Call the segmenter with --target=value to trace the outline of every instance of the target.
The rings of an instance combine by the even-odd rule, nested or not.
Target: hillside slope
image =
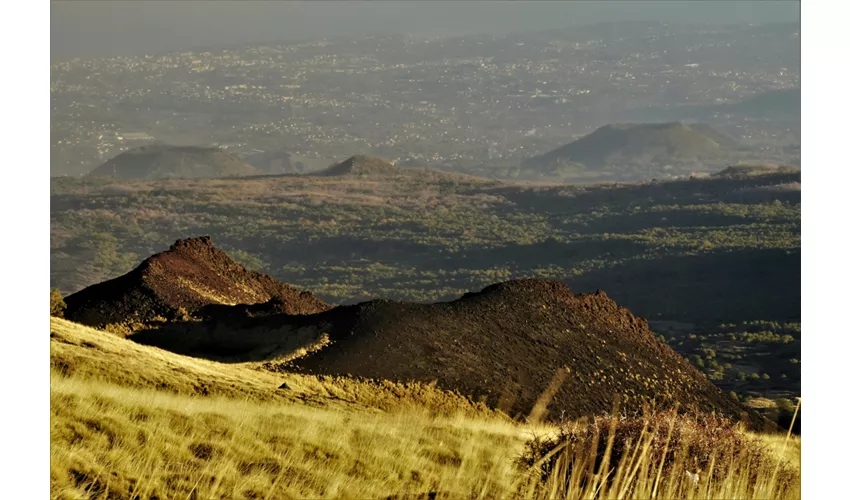
[[[448,303],[421,304],[375,301],[329,312],[339,315],[330,334],[331,345],[294,362],[294,366],[312,373],[343,374],[390,380],[437,380],[441,387],[454,389],[510,413],[531,414],[538,398],[552,385],[551,414],[574,418],[611,411],[616,395],[623,395],[625,407],[637,409],[641,403],[653,401],[663,408],[679,404],[687,411],[717,411],[736,417],[744,410],[719,390],[683,358],[653,336],[645,320],[635,317],[601,292],[576,296],[562,283],[534,280],[523,280],[496,284]]]
[[[227,314],[220,306],[236,306],[236,312],[244,315],[281,313],[286,314],[310,314],[326,310],[328,306],[308,292],[301,292],[268,276],[246,269],[213,245],[209,236],[176,241],[167,251],[149,257],[136,268],[123,276],[91,286],[65,298],[67,306],[65,316],[73,321],[97,327],[130,328],[163,320],[184,319],[193,315],[203,317]]]
[[[275,316],[196,323],[176,323],[134,334],[133,340],[200,357],[238,361],[266,362],[265,367],[278,370],[402,381],[436,382],[439,387],[455,391],[515,416],[539,413],[548,407],[550,415],[574,418],[611,411],[616,398],[622,396],[625,409],[639,409],[643,402],[669,408],[679,403],[684,411],[717,411],[738,419],[746,411],[707,380],[700,372],[665,344],[656,339],[643,319],[637,318],[602,293],[574,295],[565,284],[550,281],[522,280],[493,285],[449,303],[423,304],[378,300],[337,308],[310,316]],[[539,397],[550,391],[541,408],[534,409]]]
[[[213,148],[152,144],[126,151],[110,159],[90,172],[89,176],[110,176],[122,179],[198,178],[232,177],[257,175],[262,173],[259,169],[218,148]]]

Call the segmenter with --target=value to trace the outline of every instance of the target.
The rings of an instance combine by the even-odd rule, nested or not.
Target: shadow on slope
[[[276,401],[311,406],[336,406],[353,407],[371,411],[408,408],[431,411],[439,414],[496,415],[483,405],[474,403],[458,394],[415,382],[400,384],[387,381],[359,381],[348,378],[305,375],[292,373],[282,374],[257,369],[256,363],[228,364],[180,355],[57,318],[51,318],[50,355],[51,377],[59,377],[83,383],[114,384],[126,390],[147,389],[190,396],[231,398],[236,401]]]
[[[224,363],[265,362],[272,361],[279,364],[319,349],[328,342],[329,334],[334,327],[334,319],[338,317],[338,308],[329,313],[306,316],[301,316],[282,314],[253,316],[249,313],[238,314],[237,310],[225,307],[222,314],[208,314],[204,321],[178,321],[140,330],[128,337],[137,343],[159,347],[178,354],[209,359]]]

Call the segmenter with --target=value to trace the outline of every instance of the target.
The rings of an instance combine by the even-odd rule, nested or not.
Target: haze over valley
[[[759,162],[799,165],[799,97],[786,99],[776,93],[800,91],[799,31],[795,24],[697,26],[658,22],[627,22],[507,35],[472,35],[432,38],[391,35],[331,37],[287,43],[268,43],[107,58],[54,61],[51,65],[51,175],[83,175],[120,152],[155,141],[181,146],[218,146],[249,161],[274,154],[286,160],[276,172],[318,170],[354,154],[369,154],[403,164],[418,164],[496,178],[545,179],[574,182],[649,179],[713,170],[724,163]],[[730,140],[706,159],[666,157],[639,170],[582,164],[589,171],[524,169],[529,159],[552,151],[605,126],[663,122],[695,123],[710,127]]]
[[[775,2],[130,2],[65,2],[53,6],[50,99],[50,288],[51,497],[56,499],[255,498],[799,498],[801,490],[801,159],[800,26],[794,10]]]

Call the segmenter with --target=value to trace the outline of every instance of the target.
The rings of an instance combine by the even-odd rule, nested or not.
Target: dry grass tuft
[[[586,424],[563,423],[553,435],[537,436],[529,442],[518,464],[526,470],[525,491],[557,498],[797,498],[800,494],[800,469],[776,451],[779,437],[764,438],[774,442],[770,447],[762,437],[746,433],[729,421],[714,415],[681,415],[672,410],[632,416],[599,416]]]

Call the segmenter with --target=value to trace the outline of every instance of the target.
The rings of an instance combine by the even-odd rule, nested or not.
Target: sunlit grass
[[[793,447],[794,440],[787,436],[768,436],[748,433],[714,415],[680,415],[672,410],[625,417],[599,416],[584,424],[565,422],[554,436],[537,436],[530,441],[521,462],[525,471],[525,485],[520,491],[526,496],[554,498],[733,498],[776,499],[800,497],[800,465],[787,456],[785,450]]]
[[[72,498],[81,494],[105,497],[110,490],[121,498],[132,496],[170,498],[254,498],[338,496],[364,498],[435,491],[464,493],[507,491],[512,477],[512,457],[519,455],[528,435],[519,427],[505,421],[429,415],[425,412],[377,413],[217,398],[199,398],[56,377],[52,381],[51,475],[55,497]]]
[[[534,438],[557,437],[556,427],[515,422],[428,385],[375,384],[370,382],[263,372],[252,365],[230,365],[183,357],[60,320],[51,321],[51,489],[53,498],[170,498],[219,499],[262,498],[402,498],[434,495],[438,498],[799,498],[799,474],[781,487],[774,457],[784,457],[783,464],[799,463],[799,439],[782,436],[746,435],[765,444],[770,460],[754,461],[743,446],[719,477],[708,467],[697,486],[688,477],[692,457],[678,445],[670,446],[662,466],[646,451],[670,438],[649,426],[636,432],[623,460],[605,459],[607,447],[565,446],[529,466],[521,460]],[[587,429],[583,423],[565,423],[579,435]],[[276,389],[283,379],[292,386],[287,390]],[[198,386],[209,388],[205,394],[197,391]]]

